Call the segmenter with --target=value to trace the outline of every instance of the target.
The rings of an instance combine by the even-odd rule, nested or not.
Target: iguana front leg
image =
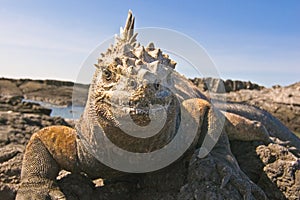
[[[188,169],[187,184],[182,187],[178,196],[178,200],[185,199],[189,200],[196,199],[202,200],[207,199],[211,200],[220,199],[234,199],[238,200],[242,199],[247,200],[254,199],[261,200],[268,199],[264,193],[261,188],[256,185],[241,171],[237,164],[235,159],[230,152],[223,147],[217,150],[218,147],[215,147],[206,157],[202,158],[198,157],[199,153],[199,149],[195,151],[190,161],[189,167]],[[222,137],[219,139],[223,139]]]
[[[42,199],[65,199],[64,194],[59,189],[55,182],[57,176],[60,169],[65,169],[71,171],[77,171],[76,138],[76,134],[75,130],[64,126],[52,126],[43,129],[33,135],[28,143],[23,160],[21,175],[21,184],[16,197],[17,200]]]
[[[248,121],[244,118],[240,118],[239,116],[229,116],[231,119],[224,118],[225,116],[219,111],[215,109],[204,100],[195,100],[194,103],[198,105],[200,113],[204,107],[207,109],[206,114],[206,118],[201,125],[202,125],[198,147],[200,147],[194,153],[190,162],[188,178],[188,183],[182,189],[178,199],[190,199],[190,197],[182,196],[182,194],[187,194],[192,193],[194,198],[196,195],[198,199],[241,199],[241,197],[245,199],[266,199],[264,192],[247,177],[241,170],[235,158],[231,152],[227,135],[225,130],[230,130],[238,125],[244,124],[243,129],[255,132],[257,126],[250,121]],[[234,119],[237,123],[228,123]],[[214,140],[216,144],[212,147]],[[235,194],[231,196],[228,194]]]

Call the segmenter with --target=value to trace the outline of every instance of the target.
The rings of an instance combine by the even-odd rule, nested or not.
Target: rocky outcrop
[[[4,96],[0,98],[0,110],[3,111],[12,112],[29,113],[33,113],[49,115],[51,114],[51,109],[48,109],[41,106],[37,103],[23,102],[23,99],[25,99],[21,96]]]
[[[288,149],[283,146],[279,144],[273,143],[266,145],[259,141],[251,142],[235,141],[231,141],[231,149],[237,160],[241,168],[249,178],[263,190],[269,199],[299,199],[300,191],[300,158],[293,154]]]
[[[20,79],[14,79],[0,78],[0,94],[4,95],[15,96],[24,96],[25,99],[37,100],[38,101],[46,102],[58,105],[71,105],[72,101],[72,95],[74,87],[74,82],[51,80],[42,80]],[[244,89],[255,90],[260,90],[265,87],[249,82],[234,80],[227,80],[225,81],[221,79],[211,78],[193,78],[195,79],[189,79],[203,91],[207,91],[208,89],[212,92],[222,93],[226,92],[237,91]],[[88,91],[89,85],[80,84],[76,84],[76,89],[78,93],[83,95],[79,95],[75,96],[81,98],[76,100],[78,104],[84,105]]]
[[[231,80],[229,79],[225,81],[221,79],[213,78],[209,78],[198,78],[190,79],[195,85],[203,91],[205,91],[209,90],[210,92],[221,93],[238,91],[243,89],[252,90],[260,90],[264,88],[264,87],[257,84],[253,83],[249,81],[245,82],[247,81]]]
[[[264,166],[263,169],[263,174],[261,178],[257,184],[268,194],[270,199],[282,199],[282,197],[289,199],[299,199],[300,189],[300,159],[295,156],[284,147],[280,145],[276,144],[269,144],[269,146],[261,145],[256,148],[256,152]],[[276,185],[275,190],[273,189],[274,184]]]
[[[0,78],[0,94],[3,96],[22,96],[26,99],[34,100],[39,101],[51,103],[57,105],[62,105],[64,106],[72,104],[72,99],[73,89],[74,83],[72,82],[51,80],[42,80],[20,79],[12,79]],[[86,96],[88,95],[85,94],[88,90],[89,85],[80,84],[76,84],[76,89],[82,89],[78,92],[84,93],[81,95],[76,96],[78,97],[82,97],[82,99],[77,99],[78,103],[84,106]]]

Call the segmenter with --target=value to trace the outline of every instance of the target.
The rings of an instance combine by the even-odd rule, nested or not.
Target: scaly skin
[[[34,199],[66,199],[64,195],[55,184],[55,180],[60,169],[65,169],[74,173],[84,172],[91,178],[101,178],[108,179],[124,175],[126,174],[108,167],[95,158],[93,153],[87,148],[86,143],[95,148],[102,144],[95,137],[100,126],[108,138],[120,147],[130,152],[151,152],[161,148],[172,140],[178,128],[180,112],[180,107],[190,114],[193,120],[200,122],[195,140],[182,158],[187,159],[192,155],[201,158],[208,157],[215,161],[216,168],[223,178],[220,184],[221,189],[230,184],[234,186],[245,199],[265,199],[266,197],[262,190],[252,182],[240,169],[230,150],[227,134],[233,139],[250,141],[259,140],[269,143],[269,133],[259,121],[259,118],[248,119],[246,115],[239,115],[232,112],[220,112],[210,102],[193,84],[174,70],[176,63],[170,59],[152,44],[145,48],[138,45],[133,33],[134,19],[130,12],[124,29],[117,41],[116,45],[107,50],[98,61],[97,68],[92,81],[85,111],[75,129],[62,126],[47,127],[34,134],[27,146],[23,162],[21,177],[21,185],[16,198],[17,200]],[[151,120],[150,111],[157,112],[161,109],[165,110],[167,116],[165,125],[156,135],[148,138],[139,138],[128,135],[120,128],[122,116],[129,114],[135,125],[146,126],[153,120],[159,120],[160,116],[155,116]],[[208,155],[203,153],[199,147],[208,145],[218,133],[222,133],[217,143]],[[226,117],[224,130],[222,119],[223,113]],[[270,118],[267,114],[259,116]],[[160,107],[153,108],[154,104]],[[116,117],[116,112],[120,118]]]
[[[61,167],[72,171],[76,171],[77,162],[76,147],[76,137],[75,130],[64,126],[51,126],[43,129],[33,135],[27,145],[23,161],[21,176],[22,182],[19,190],[16,199],[47,199],[47,197],[64,198],[63,194],[55,184],[55,180]]]

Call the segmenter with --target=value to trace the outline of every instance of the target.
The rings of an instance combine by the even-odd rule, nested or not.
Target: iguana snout
[[[149,124],[151,120],[149,114],[150,116],[150,112],[155,113],[159,113],[157,109],[163,109],[167,111],[170,109],[170,106],[174,105],[173,100],[174,102],[174,97],[169,89],[163,86],[158,83],[152,83],[150,84],[146,84],[141,86],[133,93],[129,99],[129,105],[130,111],[129,113],[131,117],[136,124],[141,126],[145,126]]]

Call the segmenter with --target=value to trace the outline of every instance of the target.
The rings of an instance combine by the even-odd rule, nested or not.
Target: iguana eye
[[[102,77],[108,81],[110,81],[112,77],[112,72],[110,70],[106,69],[105,68],[102,72]]]

